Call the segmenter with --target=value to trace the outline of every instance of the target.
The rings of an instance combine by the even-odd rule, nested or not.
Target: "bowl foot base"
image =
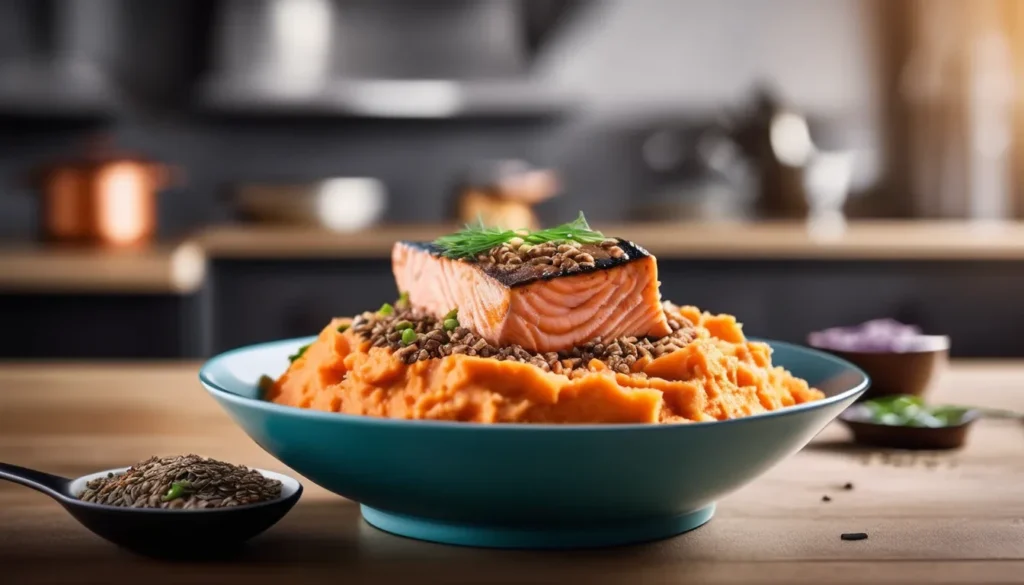
[[[390,513],[363,505],[360,510],[365,521],[378,529],[404,537],[446,544],[490,548],[547,549],[594,548],[635,544],[668,538],[697,528],[709,521],[714,514],[715,504],[693,512],[676,516],[632,521],[623,521],[595,524],[575,529],[556,526],[539,526],[532,528],[472,525],[451,523]]]

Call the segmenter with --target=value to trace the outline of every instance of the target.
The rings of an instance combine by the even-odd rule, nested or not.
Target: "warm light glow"
[[[101,231],[107,240],[116,244],[126,244],[135,242],[143,236],[147,228],[145,217],[147,212],[144,191],[148,186],[139,182],[143,179],[136,169],[126,166],[116,166],[109,169],[101,180],[104,182],[101,192],[100,215]]]

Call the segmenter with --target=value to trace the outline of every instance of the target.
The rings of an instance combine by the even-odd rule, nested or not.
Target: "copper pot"
[[[157,193],[170,182],[170,169],[163,164],[130,157],[109,157],[54,165],[44,170],[41,177],[42,199],[42,230],[44,239],[52,242],[93,244],[121,247],[128,247],[147,243],[155,237],[157,225]]]

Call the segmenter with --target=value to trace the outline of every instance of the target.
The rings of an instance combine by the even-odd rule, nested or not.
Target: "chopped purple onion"
[[[852,327],[836,327],[810,333],[808,341],[811,346],[841,351],[868,352],[894,352],[898,353],[948,350],[949,342],[948,336],[924,335],[918,326],[907,325],[891,319],[876,319]]]

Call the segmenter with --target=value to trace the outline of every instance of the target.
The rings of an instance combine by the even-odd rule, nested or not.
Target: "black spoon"
[[[78,499],[87,482],[114,473],[121,473],[128,468],[108,470],[87,475],[74,480],[0,462],[0,479],[21,484],[46,494],[58,502],[80,523],[94,533],[119,546],[143,555],[167,558],[193,558],[216,557],[235,551],[246,541],[268,529],[288,513],[301,496],[303,488],[297,480],[272,471],[257,470],[265,476],[282,482],[282,492],[279,498],[259,503],[221,508],[189,509],[130,508],[84,502]]]

